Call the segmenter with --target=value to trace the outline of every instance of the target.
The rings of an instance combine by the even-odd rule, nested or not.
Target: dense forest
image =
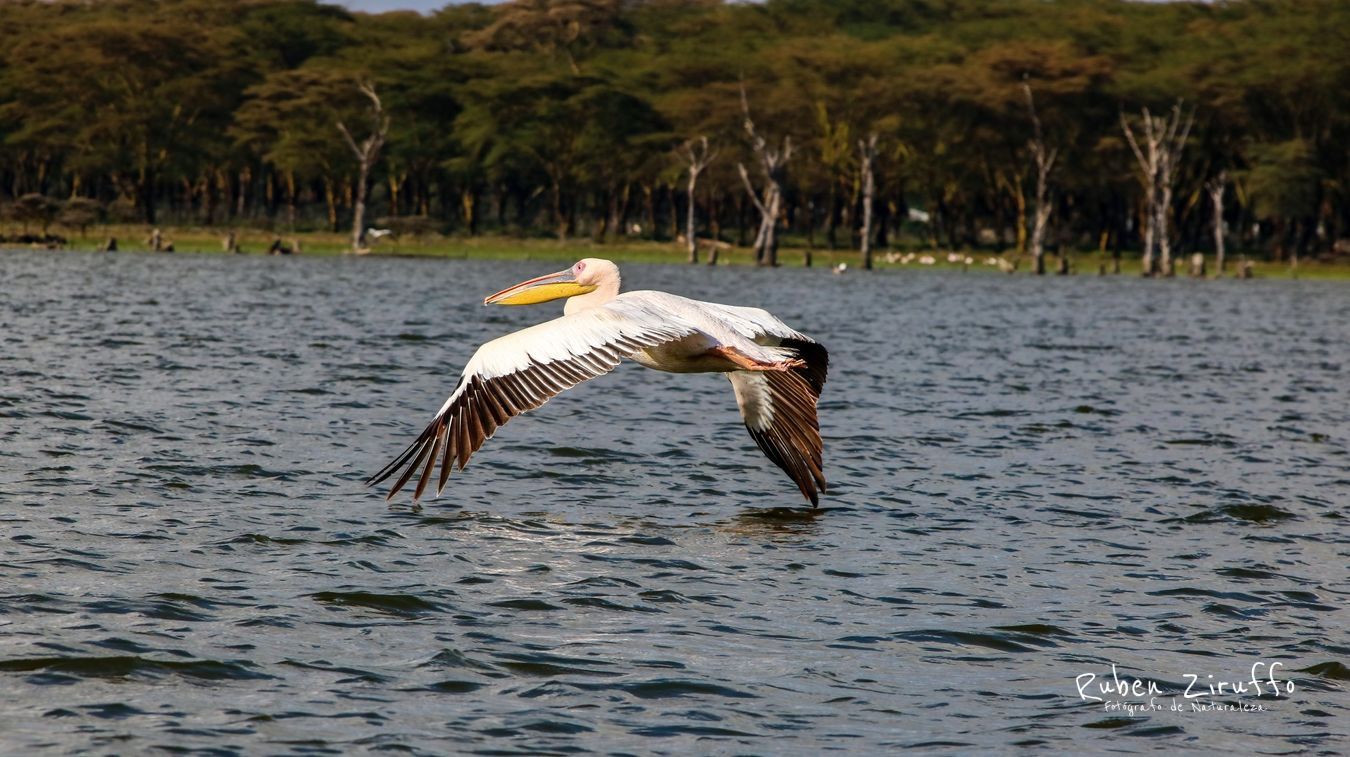
[[[1340,0],[1256,0],[1204,4],[1069,0],[773,0],[757,4],[708,0],[518,0],[497,5],[449,5],[436,14],[358,14],[308,0],[9,0],[0,11],[0,210],[12,224],[86,226],[107,222],[286,229],[353,229],[357,247],[370,224],[410,233],[546,235],[683,240],[692,259],[725,243],[754,246],[761,262],[776,263],[779,237],[802,249],[984,249],[1027,257],[1040,269],[1044,252],[1097,250],[1145,258],[1145,270],[1166,274],[1178,255],[1223,245],[1272,259],[1334,256],[1350,233],[1350,4]]]

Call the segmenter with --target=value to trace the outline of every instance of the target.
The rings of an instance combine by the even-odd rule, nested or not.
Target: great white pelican
[[[462,470],[471,456],[501,426],[516,415],[538,408],[555,395],[581,382],[611,372],[625,357],[651,369],[680,373],[723,373],[729,378],[746,427],[764,454],[788,475],[814,507],[826,486],[816,405],[827,376],[828,354],[824,347],[762,309],[708,303],[658,291],[621,292],[619,267],[607,260],[587,258],[565,270],[525,281],[484,298],[484,305],[528,305],[566,298],[563,316],[487,342],[469,360],[456,387],[421,434],[400,455],[366,482],[372,486],[398,474],[387,498],[391,499],[415,476],[414,502],[423,496],[439,463],[436,493],[441,493],[455,464]]]

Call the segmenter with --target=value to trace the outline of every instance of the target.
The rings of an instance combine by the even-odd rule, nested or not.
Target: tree
[[[1059,148],[1047,147],[1042,131],[1041,122],[1037,114],[1032,90],[1028,82],[1024,79],[1022,86],[1033,127],[1033,135],[1028,144],[1036,169],[1035,212],[1030,246],[1034,264],[1034,272],[1038,275],[1045,274],[1044,257],[1044,240],[1046,228],[1053,207],[1048,198],[1048,178],[1054,168]],[[1061,256],[1061,273],[1067,273],[1067,258]]]
[[[1210,200],[1212,212],[1212,231],[1216,258],[1215,265],[1218,275],[1222,276],[1225,272],[1224,203],[1223,199],[1228,181],[1227,170],[1221,170],[1218,174],[1206,182],[1204,188]]]
[[[1165,276],[1173,275],[1168,224],[1171,210],[1173,187],[1182,150],[1194,119],[1194,108],[1183,124],[1182,115],[1182,101],[1177,101],[1168,117],[1152,116],[1147,107],[1142,109],[1142,132],[1146,140],[1142,149],[1122,111],[1120,118],[1122,127],[1139,167],[1138,177],[1145,191],[1146,225],[1144,240],[1143,275],[1152,276],[1160,273]],[[1155,240],[1160,254],[1160,268],[1155,266],[1154,251]]]
[[[645,236],[687,228],[687,164],[677,150],[682,139],[703,135],[724,154],[696,177],[695,232],[719,238],[733,226],[744,244],[805,234],[807,257],[824,232],[843,231],[867,256],[896,240],[953,248],[1018,246],[1019,251],[1095,248],[1116,258],[1139,241],[1131,217],[1147,236],[1148,270],[1170,269],[1174,247],[1209,247],[1211,219],[1202,184],[1226,167],[1237,192],[1223,196],[1226,219],[1241,233],[1225,245],[1300,257],[1350,234],[1350,56],[1325,54],[1350,45],[1350,4],[1339,0],[1207,3],[927,0],[520,0],[497,4],[450,4],[434,14],[355,14],[316,0],[64,0],[0,3],[0,205],[26,195],[92,198],[123,220],[212,224],[223,209],[233,225],[272,224],[346,226],[362,183],[366,218],[414,215],[420,228],[443,228],[461,215],[470,231],[575,234],[582,225],[597,240],[630,233],[640,212]],[[1136,105],[1148,105],[1161,130],[1173,123],[1166,108],[1184,97],[1179,134],[1192,114],[1204,114],[1168,171],[1135,164],[1150,151]],[[390,126],[365,183],[358,181],[360,158],[333,124],[347,124],[357,145],[367,136],[370,102],[352,80],[374,81]],[[779,163],[770,182],[748,131],[738,83],[755,93],[752,127]],[[913,203],[932,222],[901,225]],[[758,206],[777,202],[769,227]],[[1121,102],[1135,109],[1124,134]]]
[[[78,229],[81,236],[85,236],[89,226],[98,221],[103,206],[94,199],[82,197],[72,197],[65,202],[58,216],[58,221],[64,226]]]
[[[860,173],[862,186],[862,222],[860,234],[860,247],[862,266],[865,270],[871,270],[873,266],[872,243],[872,225],[875,194],[875,176],[874,167],[878,152],[877,148],[878,136],[876,132],[871,132],[867,138],[858,140]]]
[[[741,100],[744,117],[743,125],[748,137],[761,174],[764,189],[757,191],[743,162],[738,164],[738,171],[751,200],[760,214],[760,225],[754,244],[755,258],[759,266],[778,266],[777,254],[778,250],[777,227],[782,210],[783,186],[787,164],[791,160],[794,150],[790,134],[781,139],[781,146],[770,146],[767,140],[758,133],[752,119],[745,89],[743,84],[741,90]]]
[[[698,247],[696,231],[696,190],[699,174],[717,158],[717,150],[710,150],[708,137],[702,136],[695,140],[689,140],[681,145],[680,151],[688,166],[686,225],[685,235],[688,255],[687,260],[690,264],[698,263]]]
[[[366,202],[370,172],[382,149],[390,126],[390,118],[386,114],[373,82],[363,81],[357,84],[358,90],[370,100],[368,116],[370,120],[369,131],[359,143],[342,120],[337,120],[336,126],[358,162],[358,173],[353,210],[353,223],[351,239],[351,252],[358,253],[365,250],[365,230],[364,225]]]
[[[1314,216],[1317,208],[1319,171],[1315,163],[1312,145],[1305,140],[1296,139],[1277,143],[1255,145],[1251,151],[1251,167],[1246,174],[1247,193],[1252,197],[1252,209],[1258,218],[1272,222],[1275,260],[1282,260],[1288,255],[1296,266],[1299,253],[1305,249],[1315,226]]]
[[[326,206],[328,227],[337,231],[341,185],[351,169],[354,154],[335,123],[351,122],[364,117],[370,101],[352,81],[361,77],[359,72],[337,67],[328,61],[315,63],[293,70],[275,72],[246,91],[247,98],[237,111],[229,131],[237,145],[247,150],[279,176],[286,196],[288,224],[293,227],[296,221],[296,205],[300,188],[309,181],[318,182]]]
[[[155,223],[158,185],[163,172],[192,173],[196,156],[211,156],[212,137],[222,131],[236,100],[233,86],[245,76],[243,62],[226,53],[236,47],[237,37],[230,29],[212,29],[187,19],[134,17],[126,19],[76,16],[77,20],[36,29],[15,39],[7,53],[9,91],[0,119],[13,116],[24,124],[7,139],[49,156],[68,155],[75,172],[105,176],[125,195],[135,197],[145,222]]]
[[[28,234],[30,224],[34,223],[38,224],[41,230],[41,234],[45,237],[49,227],[60,211],[61,207],[60,203],[44,195],[36,193],[31,193],[22,196],[16,200],[10,209],[11,216],[22,224],[24,235]]]
[[[578,59],[582,52],[598,44],[624,36],[627,26],[620,12],[621,0],[514,0],[497,6],[495,20],[488,26],[465,36],[471,46],[494,51],[537,50],[550,55],[559,54],[565,59],[573,75],[581,75]]]

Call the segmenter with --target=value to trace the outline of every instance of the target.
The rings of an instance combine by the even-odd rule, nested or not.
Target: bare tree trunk
[[[1204,254],[1201,252],[1196,252],[1192,254],[1190,264],[1190,276],[1197,278],[1204,278],[1206,274]]]
[[[717,150],[710,150],[708,137],[702,136],[695,140],[686,141],[680,148],[683,156],[689,165],[688,172],[686,222],[685,232],[687,251],[687,263],[694,264],[698,262],[698,248],[696,232],[696,188],[699,175],[717,156]],[[714,251],[716,248],[717,239],[714,239]]]
[[[478,232],[477,196],[472,187],[466,184],[460,193],[460,204],[465,226],[470,236],[476,236]]]
[[[237,197],[237,204],[235,210],[235,217],[243,217],[247,209],[247,199],[248,191],[252,178],[251,169],[245,168],[238,173],[238,185],[239,189]]]
[[[669,204],[670,212],[668,218],[670,223],[669,230],[669,236],[673,239],[679,235],[680,229],[680,225],[678,213],[678,203],[676,197],[676,187],[673,181],[664,185],[666,197]]]
[[[1174,183],[1182,151],[1194,118],[1194,108],[1182,124],[1182,101],[1178,100],[1168,117],[1152,116],[1147,108],[1142,109],[1142,122],[1145,145],[1141,148],[1122,112],[1120,118],[1125,135],[1139,165],[1138,177],[1145,190],[1145,212],[1146,224],[1144,238],[1143,275],[1150,276],[1158,274],[1153,255],[1155,241],[1159,246],[1162,275],[1172,275],[1173,271],[1168,223]]]
[[[1215,267],[1218,276],[1223,276],[1225,272],[1225,244],[1223,222],[1223,199],[1227,182],[1227,170],[1221,170],[1219,174],[1206,183],[1205,187],[1211,201],[1213,215],[1212,220],[1212,229],[1215,251]]]
[[[872,233],[873,211],[875,196],[875,173],[874,168],[877,151],[878,134],[872,131],[865,140],[859,139],[860,164],[862,201],[862,223],[860,233],[860,243],[861,263],[863,270],[871,270],[873,266]]]
[[[790,160],[794,150],[790,136],[785,136],[779,148],[770,148],[766,139],[758,134],[751,116],[745,88],[742,82],[741,99],[744,116],[744,127],[748,135],[763,178],[764,187],[762,192],[757,192],[744,165],[738,163],[738,170],[750,197],[760,214],[761,220],[754,247],[757,264],[764,266],[777,266],[777,226],[782,208],[782,187],[786,166]]]
[[[1035,109],[1033,93],[1028,83],[1024,80],[1022,85],[1033,127],[1033,137],[1028,143],[1036,168],[1036,206],[1031,233],[1030,245],[1035,274],[1041,275],[1045,274],[1044,255],[1044,240],[1048,222],[1052,209],[1048,196],[1048,179],[1054,167],[1058,154],[1058,148],[1048,148],[1044,139],[1040,120]],[[1066,273],[1067,269],[1061,261],[1061,273]]]
[[[400,210],[400,197],[402,185],[406,182],[407,172],[397,175],[392,173],[386,178],[390,196],[390,211],[389,215],[396,217],[401,215]]]
[[[328,226],[331,231],[336,232],[338,229],[338,215],[337,211],[338,201],[336,190],[332,178],[326,175],[323,179],[324,192],[327,212]]]
[[[643,197],[643,215],[646,226],[647,232],[654,241],[660,239],[660,229],[658,225],[656,213],[655,185],[644,182],[641,186]]]
[[[294,231],[296,220],[296,185],[294,172],[287,170],[284,175],[287,192],[287,218],[289,230]]]
[[[566,241],[571,225],[563,207],[561,182],[557,177],[553,177],[550,182],[552,203],[551,208],[552,218],[555,228],[555,232],[560,241]]]
[[[357,253],[365,251],[365,232],[364,225],[366,208],[367,186],[371,170],[385,141],[390,123],[389,118],[384,112],[373,82],[358,82],[359,89],[370,101],[371,133],[358,144],[344,123],[338,121],[337,126],[358,161],[358,177],[353,204],[353,223],[351,241],[351,253]]]
[[[1159,269],[1162,276],[1169,277],[1174,275],[1174,269],[1171,252],[1170,235],[1168,229],[1169,213],[1172,200],[1172,188],[1169,182],[1162,181],[1160,176],[1159,201],[1155,207],[1156,217],[1155,223],[1159,252]]]

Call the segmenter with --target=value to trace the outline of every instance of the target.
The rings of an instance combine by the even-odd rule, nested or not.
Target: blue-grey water
[[[831,490],[814,513],[746,435],[725,378],[660,374],[628,364],[509,424],[419,513],[361,485],[423,428],[479,342],[557,314],[558,306],[484,309],[482,296],[558,264],[68,253],[4,251],[0,265],[0,752],[443,753],[775,754],[949,752],[1213,750],[1338,753],[1350,746],[1350,289],[1342,282],[1050,278],[909,271],[833,276],[826,271],[626,266],[628,285],[768,308],[831,348],[831,374],[820,408]],[[1280,688],[1186,699],[1215,682],[1243,682],[1274,663]],[[1145,696],[1101,692],[1114,667],[1125,684],[1139,678]]]

